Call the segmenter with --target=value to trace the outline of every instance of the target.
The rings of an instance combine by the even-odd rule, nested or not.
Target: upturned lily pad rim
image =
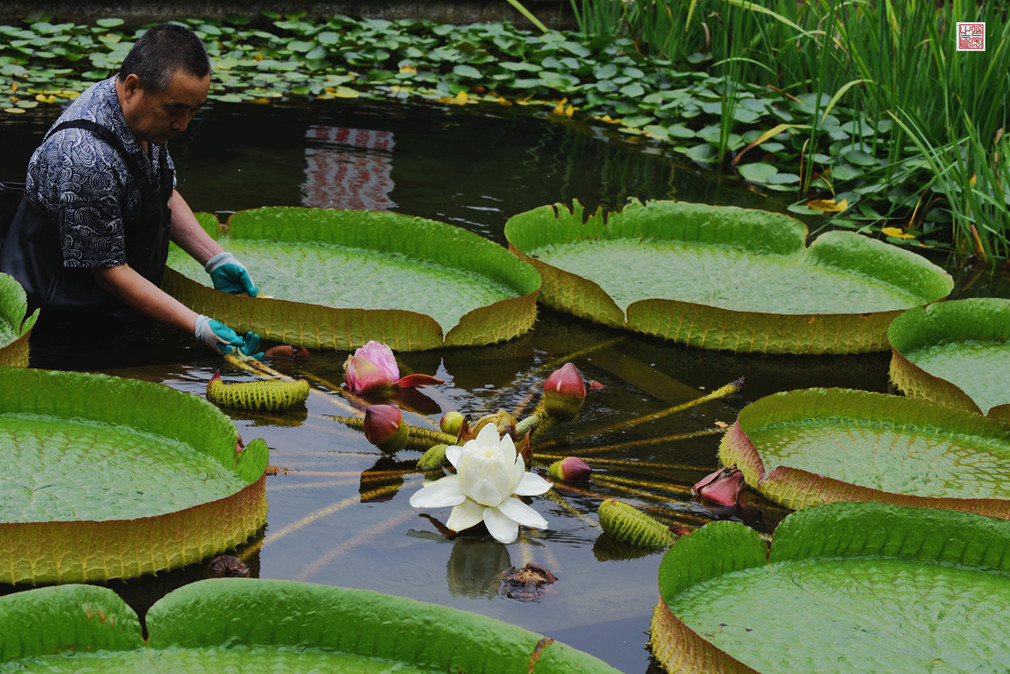
[[[1010,341],[1010,300],[1004,298],[980,297],[940,302],[904,312],[895,318],[888,330],[888,338],[892,348],[891,379],[905,395],[945,404],[1003,420],[1010,420],[1010,402],[993,406],[984,410],[956,383],[931,373],[913,362],[916,350],[971,340],[988,341]]]
[[[0,343],[0,366],[27,367],[29,363],[29,340],[31,331],[39,315],[39,308],[29,315],[26,292],[19,282],[11,275],[0,272],[0,322],[5,322],[14,338],[6,343]]]
[[[136,615],[113,591],[103,587],[70,585],[28,591],[0,598],[0,661],[51,655],[56,650],[85,652],[91,663],[103,651],[138,651],[138,655],[173,650],[186,650],[199,653],[207,649],[257,646],[290,647],[384,659],[434,671],[549,672],[618,672],[604,662],[588,654],[519,627],[467,611],[371,591],[282,580],[227,578],[196,581],[171,592],[151,606],[145,621],[149,635],[145,644]]]
[[[182,509],[151,516],[102,520],[45,521],[0,523],[0,582],[12,584],[97,581],[138,576],[181,567],[229,549],[247,540],[266,523],[265,476],[269,451],[264,441],[256,438],[238,453],[238,432],[228,417],[202,398],[155,383],[100,374],[0,367],[0,413],[75,420],[128,427],[142,433],[173,439],[186,444],[218,461],[226,469],[232,470],[244,486],[233,494]],[[18,467],[9,464],[8,472]]]
[[[788,257],[804,256],[816,265],[864,276],[919,296],[924,304],[945,298],[954,286],[950,274],[913,252],[851,232],[837,230],[824,233],[807,246],[808,228],[801,222],[783,214],[737,207],[659,200],[642,202],[632,197],[621,211],[586,214],[577,199],[569,205],[556,203],[512,216],[504,226],[510,251],[536,268],[544,279],[539,301],[549,307],[615,327],[621,327],[704,348],[777,353],[850,353],[887,350],[886,328],[892,318],[905,309],[858,313],[840,313],[831,311],[784,314],[734,309],[664,298],[634,300],[623,311],[605,289],[595,282],[538,259],[535,251],[544,246],[566,242],[649,238],[667,241],[684,241],[730,247],[755,254]]]
[[[995,439],[1010,446],[1010,426],[969,412],[920,400],[869,391],[839,388],[812,388],[775,393],[753,402],[743,408],[720,442],[719,457],[722,464],[738,466],[748,485],[780,504],[797,509],[839,501],[877,501],[899,505],[956,510],[1010,520],[1010,499],[933,497],[883,491],[781,464],[768,473],[759,451],[747,433],[763,426],[809,421],[818,418],[833,419],[872,420],[874,424],[915,425],[924,429],[939,428],[949,432]]]
[[[287,300],[235,296],[213,290],[169,269],[161,286],[193,310],[214,316],[241,331],[253,330],[265,339],[311,347],[350,350],[375,339],[399,351],[425,350],[450,346],[479,346],[511,339],[532,329],[536,316],[536,298],[542,282],[536,271],[493,242],[467,230],[437,221],[388,211],[357,211],[281,206],[270,206],[234,212],[222,227],[211,213],[196,214],[202,225],[214,238],[257,239],[315,242],[321,239],[334,244],[401,254],[467,270],[495,280],[513,289],[516,296],[468,311],[446,332],[430,315],[399,309],[333,308]],[[405,236],[413,226],[434,236]],[[310,230],[296,222],[310,216],[316,222]],[[266,221],[267,217],[286,216],[283,220]]]
[[[788,515],[775,531],[770,548],[755,530],[735,521],[713,522],[682,538],[665,554],[658,571],[660,600],[654,611],[650,641],[653,652],[668,671],[755,671],[695,632],[670,610],[669,603],[679,593],[699,583],[726,577],[745,568],[767,567],[770,575],[793,562],[812,560],[843,563],[847,559],[902,559],[926,564],[951,565],[1004,574],[1010,572],[1010,524],[1004,521],[961,512],[869,502],[841,502],[811,507]],[[718,585],[725,586],[730,602],[734,591],[729,578]]]

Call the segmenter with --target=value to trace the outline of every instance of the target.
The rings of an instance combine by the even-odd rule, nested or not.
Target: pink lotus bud
[[[354,394],[361,394],[393,388],[408,388],[432,384],[441,384],[443,380],[424,374],[410,374],[400,378],[399,369],[392,351],[387,345],[372,340],[356,350],[353,355],[349,355],[344,363],[345,381],[350,392]]]
[[[440,429],[444,432],[452,435],[456,435],[463,424],[464,418],[460,412],[456,411],[451,411],[444,414],[440,421]]]
[[[745,480],[741,471],[734,466],[730,466],[713,472],[694,485],[693,489],[698,496],[719,505],[728,506],[738,505],[739,495],[745,485]]]
[[[586,396],[586,388],[580,372],[573,363],[569,362],[551,374],[544,383],[545,405],[549,411],[556,412],[567,415],[574,415],[578,413]]]
[[[570,456],[551,464],[548,469],[548,476],[555,480],[570,482],[584,482],[589,480],[591,472],[591,468],[582,458]]]
[[[375,404],[365,409],[364,432],[367,439],[382,450],[394,452],[404,448],[409,437],[409,429],[403,422],[401,411],[396,407],[391,405]]]

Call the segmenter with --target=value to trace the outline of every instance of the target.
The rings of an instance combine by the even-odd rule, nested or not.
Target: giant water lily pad
[[[0,367],[0,457],[6,474],[0,484],[0,583],[47,583],[128,578],[186,565],[243,543],[266,523],[265,480],[267,446],[257,439],[237,454],[238,433],[228,417],[201,398],[157,384],[102,375]]]
[[[38,309],[30,315],[27,314],[27,297],[24,289],[16,279],[8,274],[0,273],[0,366],[27,367],[29,360],[29,337],[39,313]]]
[[[772,500],[793,509],[837,501],[872,500],[905,505],[953,509],[1010,519],[1010,426],[966,411],[904,397],[847,389],[808,389],[769,395],[745,407],[720,443],[719,458],[726,465],[737,465],[749,485]]]
[[[158,600],[146,615],[147,640],[145,645],[137,615],[110,589],[74,584],[28,591],[0,598],[0,671],[68,671],[249,672],[441,672],[617,673],[614,669],[590,655],[515,626],[472,613],[369,591],[276,580],[218,579],[188,584]]]
[[[914,398],[924,399],[1010,421],[1010,390],[1006,387],[1010,376],[1010,300],[999,298],[973,298],[940,303],[907,311],[895,319],[888,332],[892,348],[891,379],[902,392]]]
[[[512,217],[504,230],[513,252],[538,269],[544,281],[539,300],[553,308],[609,325],[622,327],[703,348],[778,353],[849,353],[887,350],[887,325],[899,312],[946,297],[954,286],[950,275],[915,253],[850,232],[836,231],[823,234],[806,248],[807,227],[789,216],[756,210],[666,201],[639,202],[631,200],[622,211],[606,215],[600,211],[586,217],[580,204],[546,206]]]
[[[1004,671],[1010,668],[1010,647],[1005,638],[1005,608],[1010,598],[1010,522],[963,513],[869,503],[838,503],[791,514],[776,529],[770,551],[759,534],[737,522],[714,522],[679,540],[665,555],[659,570],[660,601],[654,612],[650,641],[653,653],[669,672],[853,672]]]
[[[466,230],[430,220],[388,212],[272,207],[238,212],[229,218],[224,246],[248,267],[261,292],[271,298],[251,298],[214,291],[203,268],[178,248],[170,253],[168,270],[162,287],[198,312],[210,315],[240,330],[253,330],[266,339],[314,347],[350,349],[375,339],[401,351],[486,344],[508,340],[529,330],[535,321],[539,275],[500,246]],[[201,215],[205,228],[217,237],[223,236],[213,216]]]

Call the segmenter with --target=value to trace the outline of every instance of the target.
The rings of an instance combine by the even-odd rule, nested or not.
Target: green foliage
[[[228,247],[257,269],[256,279],[262,293],[270,297],[248,298],[211,290],[204,268],[175,247],[169,253],[170,268],[161,287],[202,314],[214,315],[241,330],[252,330],[266,339],[322,348],[355,348],[374,338],[400,351],[433,348],[443,345],[475,345],[507,340],[529,330],[535,321],[535,300],[541,281],[536,272],[500,246],[474,233],[440,222],[390,212],[282,207],[268,207],[234,213],[227,223]],[[214,236],[224,236],[205,216],[200,219]]]
[[[956,663],[959,669],[985,669],[1010,658],[1010,651],[991,635],[1000,633],[999,608],[1010,596],[1010,576],[1006,575],[1010,523],[963,513],[867,503],[840,503],[808,509],[788,516],[776,530],[766,561],[766,546],[754,532],[738,522],[711,523],[678,542],[665,554],[659,574],[661,600],[652,622],[651,646],[667,671],[741,671],[740,663],[759,671],[915,671],[932,669],[939,663]]]
[[[742,409],[735,424],[720,442],[719,459],[725,465],[737,465],[749,485],[771,499],[794,510],[835,501],[868,500],[924,507],[952,509],[1010,519],[1010,426],[970,412],[898,396],[846,389],[804,389],[766,396]]]
[[[893,353],[890,369],[891,379],[898,388],[908,396],[932,401],[998,418],[1010,417],[1010,397],[1007,393],[1006,382],[1010,372],[1010,301],[1000,298],[973,298],[935,304],[903,313],[893,321],[887,332]]]
[[[470,612],[369,591],[278,580],[227,578],[190,583],[157,600],[145,617],[148,640],[143,642],[138,617],[110,588],[76,585],[66,585],[15,593],[0,598],[0,668],[4,671],[137,671],[214,672],[224,671],[275,672],[281,671],[432,672],[458,671],[613,674],[617,671],[597,658],[525,629]]]
[[[898,312],[947,297],[953,287],[951,276],[919,255],[845,230],[824,233],[806,247],[807,227],[787,215],[756,210],[667,201],[631,201],[620,212],[605,214],[601,210],[585,218],[580,204],[547,206],[513,216],[506,224],[505,235],[515,253],[539,270],[544,281],[539,301],[553,308],[616,327],[623,327],[704,348],[785,353],[851,353],[887,349],[886,326]]]
[[[27,316],[27,296],[22,286],[11,275],[0,273],[0,366],[28,367],[28,337],[39,315],[39,309]]]

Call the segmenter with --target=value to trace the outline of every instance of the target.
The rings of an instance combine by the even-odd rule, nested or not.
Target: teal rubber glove
[[[252,280],[245,266],[238,261],[232,253],[222,252],[210,258],[205,265],[205,269],[210,276],[215,289],[234,294],[246,294],[254,298],[258,293],[258,289]]]
[[[251,331],[246,333],[243,346],[239,347],[239,350],[246,356],[262,360],[265,355],[265,352],[259,350],[261,339],[259,335]]]
[[[204,315],[199,315],[195,325],[195,335],[196,339],[203,342],[220,354],[225,355],[246,345],[246,341],[230,328],[216,320]],[[257,345],[259,339],[257,335]]]

